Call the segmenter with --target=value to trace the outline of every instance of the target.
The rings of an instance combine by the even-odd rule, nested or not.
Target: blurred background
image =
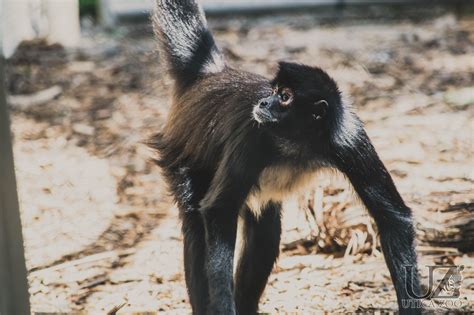
[[[190,312],[183,276],[181,237],[177,211],[167,192],[158,168],[150,161],[154,154],[143,143],[163,125],[168,109],[171,83],[162,71],[149,20],[152,0],[0,0],[0,46],[6,61],[6,89],[10,118],[32,312],[156,312],[177,313]],[[474,146],[474,5],[471,1],[345,0],[202,0],[209,24],[230,65],[271,77],[279,60],[290,60],[318,66],[330,72],[365,123],[370,137],[408,205],[412,208],[416,219],[420,271],[427,286],[428,265],[464,265],[459,299],[451,303],[433,298],[425,304],[434,310],[474,311]],[[261,304],[261,312],[364,312],[396,309],[395,293],[378,244],[376,228],[342,176],[329,172],[319,176],[312,190],[285,203],[282,253],[270,279]]]

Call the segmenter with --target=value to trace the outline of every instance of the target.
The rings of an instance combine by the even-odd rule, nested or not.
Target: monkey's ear
[[[328,107],[328,102],[325,100],[322,100],[315,102],[313,105],[312,115],[315,120],[321,120],[326,114]]]

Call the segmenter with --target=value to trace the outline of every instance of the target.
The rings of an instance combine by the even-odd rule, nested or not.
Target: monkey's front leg
[[[233,263],[236,238],[236,232],[238,212],[234,210],[215,208],[207,209],[203,212],[206,233],[207,255],[207,269],[210,301],[209,310],[210,314],[235,314],[235,307],[233,295]]]
[[[416,271],[417,260],[415,249],[415,233],[410,209],[405,204],[398,192],[387,170],[380,160],[365,131],[361,128],[352,141],[336,147],[335,161],[338,168],[347,175],[356,191],[374,219],[379,230],[382,249],[396,291],[400,314],[422,314],[416,300],[420,290],[419,278]],[[415,270],[412,274],[406,272],[411,268]]]

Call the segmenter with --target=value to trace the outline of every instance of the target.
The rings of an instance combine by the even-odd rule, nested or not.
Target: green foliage
[[[96,17],[97,13],[98,0],[79,0],[80,12],[80,16],[89,15]]]

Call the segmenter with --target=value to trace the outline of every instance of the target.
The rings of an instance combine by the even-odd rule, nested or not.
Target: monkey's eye
[[[281,91],[280,95],[283,105],[287,105],[292,99],[293,98],[293,94],[291,90],[287,88],[286,88]]]

